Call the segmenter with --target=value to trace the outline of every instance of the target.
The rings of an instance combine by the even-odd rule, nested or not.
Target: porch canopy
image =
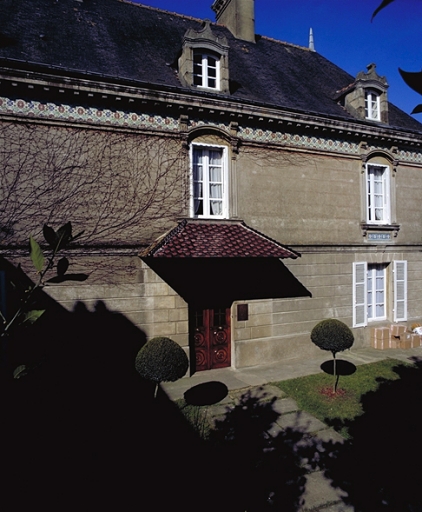
[[[311,296],[309,292],[280,260],[288,258],[295,259],[299,257],[298,253],[248,226],[242,221],[184,219],[173,229],[161,237],[140,254],[141,258],[188,303],[194,303],[205,307],[220,303],[230,304],[236,300],[246,300]]]

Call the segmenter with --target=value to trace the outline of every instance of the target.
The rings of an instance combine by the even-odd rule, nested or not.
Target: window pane
[[[222,185],[220,184],[210,184],[210,198],[217,199],[221,199],[222,197]]]
[[[211,215],[217,215],[221,216],[223,212],[222,211],[222,202],[220,201],[210,201],[211,212]]]
[[[222,171],[221,167],[211,167],[210,170],[210,181],[212,182],[216,182],[221,183],[221,171]]]
[[[221,151],[214,150],[210,150],[209,153],[210,166],[211,165],[215,166],[217,165],[221,165],[222,155]]]

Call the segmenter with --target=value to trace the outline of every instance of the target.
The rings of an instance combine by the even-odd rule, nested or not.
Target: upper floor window
[[[204,53],[199,50],[195,50],[194,53],[193,76],[193,83],[195,86],[214,89],[220,89],[220,59],[216,54]]]
[[[390,187],[390,176],[389,167],[387,166],[376,164],[367,164],[366,171],[366,199],[367,221],[368,223],[377,224],[389,224],[391,220]]]
[[[380,94],[373,90],[371,89],[365,91],[365,117],[370,120],[381,121],[380,110]]]
[[[211,218],[227,218],[227,213],[228,209],[227,204],[227,151],[226,147],[198,145],[193,145],[191,150],[192,172],[192,183],[193,187],[192,200],[192,213],[194,217]]]

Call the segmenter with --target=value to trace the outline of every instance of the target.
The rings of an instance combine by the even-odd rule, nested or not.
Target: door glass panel
[[[201,310],[199,311],[195,311],[194,319],[195,323],[195,328],[203,327],[204,326],[203,315],[203,311]]]

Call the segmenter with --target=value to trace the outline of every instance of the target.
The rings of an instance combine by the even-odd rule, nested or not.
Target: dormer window
[[[374,90],[370,89],[365,91],[365,115],[366,119],[377,121],[381,121],[380,114],[380,94]]]
[[[179,77],[181,82],[185,87],[207,89],[214,92],[225,93],[229,93],[229,75],[228,56],[229,48],[227,40],[224,36],[220,35],[214,34],[209,20],[206,20],[203,27],[199,31],[192,29],[188,29],[184,36],[181,54],[178,61],[179,69]]]
[[[388,85],[385,77],[377,75],[375,63],[367,66],[368,71],[366,73],[362,71],[358,73],[355,81],[345,89],[340,91],[339,99],[343,101],[345,109],[351,114],[359,119],[385,123],[388,124],[388,106],[387,91]]]
[[[200,50],[194,50],[193,71],[193,83],[195,86],[213,89],[220,89],[220,60],[218,55],[209,53],[205,53]]]

